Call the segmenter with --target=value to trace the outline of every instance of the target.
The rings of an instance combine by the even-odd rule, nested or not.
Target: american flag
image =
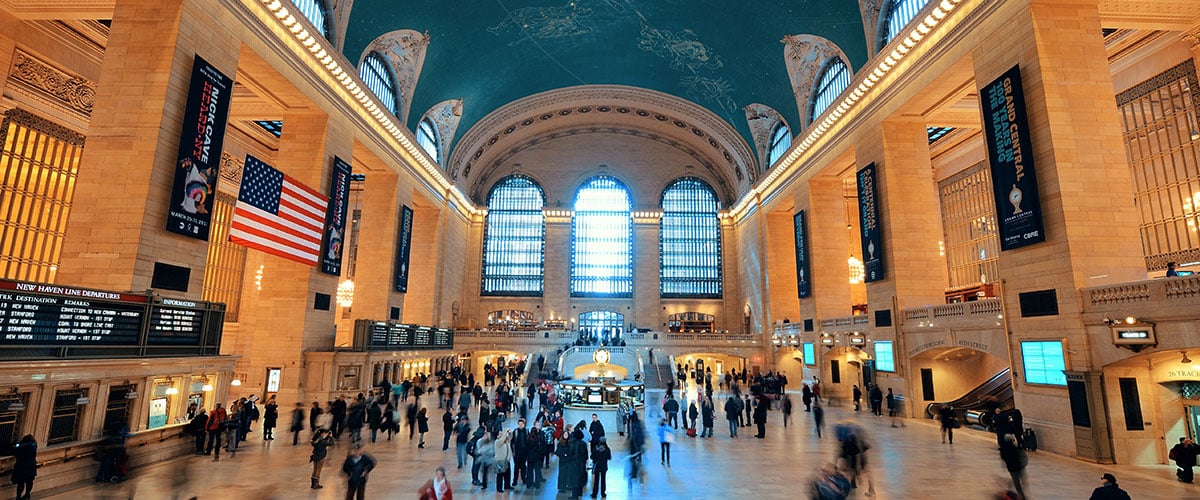
[[[243,173],[243,177],[229,235],[229,241],[315,267],[319,258],[323,227],[328,203],[327,197],[320,194],[252,156],[247,155]]]

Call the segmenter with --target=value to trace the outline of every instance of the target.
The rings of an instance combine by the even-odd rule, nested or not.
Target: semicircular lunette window
[[[825,111],[849,85],[851,79],[851,75],[848,65],[839,57],[835,56],[827,60],[821,73],[809,104],[809,122],[811,123]]]
[[[373,51],[364,58],[359,69],[361,79],[366,85],[379,99],[390,112],[395,116],[397,108],[397,101],[395,89],[395,81],[384,56]]]
[[[877,50],[880,50],[897,37],[901,32],[929,2],[929,0],[887,0],[883,8],[885,24],[879,34]]]
[[[787,126],[783,123],[779,123],[772,132],[766,165],[769,170],[784,155],[791,145],[791,135]]]
[[[429,118],[425,118],[419,123],[416,135],[417,142],[430,156],[436,162],[440,162],[440,152],[437,137],[433,123]]]
[[[542,188],[531,178],[517,174],[503,178],[492,188],[488,200],[488,212],[485,224],[481,294],[491,296],[541,296],[543,291],[545,226],[543,212],[545,197]]]
[[[625,185],[611,176],[601,175],[586,181],[576,194],[572,227],[571,272],[570,283],[571,297],[631,297],[633,288],[631,195]]]

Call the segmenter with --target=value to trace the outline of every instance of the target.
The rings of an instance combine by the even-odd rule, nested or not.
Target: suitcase
[[[689,437],[696,437],[697,433],[696,428],[692,427],[686,429],[686,435]]]

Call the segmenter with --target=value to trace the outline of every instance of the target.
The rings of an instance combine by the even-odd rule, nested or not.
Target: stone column
[[[808,182],[807,190],[801,190],[797,195],[796,207],[806,210],[811,296],[800,300],[801,317],[792,322],[812,319],[819,324],[819,319],[846,316],[851,314],[852,301],[847,260],[850,254],[849,234],[846,228],[843,189],[843,180],[837,177],[815,177]]]
[[[579,311],[572,308],[569,285],[570,267],[570,253],[571,217],[547,216],[545,224],[545,248],[543,306],[547,315],[552,314],[565,320],[568,329],[577,324]],[[482,309],[479,313],[481,320],[486,320],[486,311]],[[553,209],[546,212],[562,211],[560,209]]]
[[[68,223],[57,280],[61,283],[114,290],[148,290],[156,261],[191,269],[186,297],[200,299],[208,242],[167,232],[165,228],[194,55],[198,54],[232,79],[237,69],[240,44],[222,27],[221,12],[211,12],[209,4],[187,0],[119,0],[116,4],[104,63],[98,83],[95,102],[74,196],[74,206]]]
[[[391,307],[401,307],[400,294],[394,293],[395,257],[400,205],[399,188],[397,174],[389,170],[373,170],[366,173],[361,198],[358,243],[356,252],[354,281],[355,293],[351,314],[352,319],[386,320],[390,318]]]
[[[660,297],[660,251],[659,247],[660,231],[660,217],[645,217],[633,219],[633,259],[634,285],[632,315],[627,314],[625,320],[626,329],[631,323],[640,328],[651,328],[658,331],[663,329],[662,325],[668,313],[680,311],[664,311]]]

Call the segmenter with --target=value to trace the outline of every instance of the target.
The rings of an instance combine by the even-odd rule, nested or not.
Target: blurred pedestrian
[[[321,473],[326,461],[328,448],[334,444],[334,439],[332,435],[332,431],[328,429],[319,429],[313,437],[311,443],[313,449],[310,457],[310,461],[313,465],[311,477],[311,489],[319,489],[323,487],[320,483]]]
[[[15,459],[12,469],[11,482],[16,485],[16,499],[21,500],[28,500],[31,496],[34,480],[37,474],[37,454],[38,444],[31,434],[27,434],[11,448]]]
[[[348,477],[348,487],[346,498],[348,500],[356,497],[359,500],[364,500],[365,494],[365,488],[369,474],[376,466],[376,462],[374,458],[364,452],[362,442],[358,442],[353,445],[349,454],[343,464],[343,471]]]
[[[449,483],[446,478],[446,472],[444,467],[440,466],[436,468],[434,477],[426,481],[418,490],[419,500],[453,500],[453,494]]]
[[[1019,446],[1015,437],[1011,434],[1006,434],[1000,449],[1000,456],[1010,474],[1013,486],[1022,499],[1027,496],[1024,490],[1025,470],[1028,460],[1025,451]]]
[[[1130,500],[1129,494],[1118,486],[1117,480],[1113,474],[1109,473],[1102,474],[1102,485],[1093,490],[1089,500]]]

